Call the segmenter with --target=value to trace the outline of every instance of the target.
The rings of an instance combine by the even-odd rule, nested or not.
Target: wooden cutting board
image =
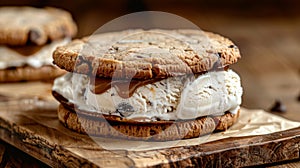
[[[283,132],[279,132],[267,135],[243,137],[241,138],[228,138],[198,145],[163,148],[145,151],[113,150],[107,150],[98,145],[93,139],[86,135],[79,134],[71,131],[64,127],[57,119],[56,112],[57,102],[51,97],[51,84],[35,82],[31,83],[13,84],[1,84],[0,89],[0,139],[29,154],[47,164],[54,167],[66,166],[71,167],[154,167],[158,166],[167,167],[219,167],[250,166],[271,163],[299,158],[300,128],[297,128]]]

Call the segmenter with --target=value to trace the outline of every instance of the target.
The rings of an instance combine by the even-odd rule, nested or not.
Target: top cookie
[[[45,44],[49,40],[56,40],[65,37],[72,37],[77,33],[77,29],[76,25],[72,19],[71,15],[66,11],[50,7],[42,9],[30,7],[0,7],[0,44],[15,45],[24,45],[29,42],[37,45],[41,45]]]
[[[220,68],[235,63],[241,57],[238,48],[228,39],[216,34],[199,30],[169,30],[153,29],[151,30],[131,30],[99,34],[94,35],[80,39],[75,40],[68,44],[57,48],[53,53],[54,63],[63,69],[72,72],[94,75],[98,77],[121,78],[131,79],[132,78],[139,79],[160,78],[164,78],[172,76],[177,76],[192,73],[200,73],[215,68]]]

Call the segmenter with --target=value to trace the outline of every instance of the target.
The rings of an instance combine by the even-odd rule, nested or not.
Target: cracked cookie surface
[[[190,30],[186,29],[172,30],[153,29],[151,30],[128,30],[124,31],[98,34],[75,40],[68,44],[57,48],[53,53],[54,63],[61,68],[71,72],[76,72],[84,74],[91,74],[100,77],[135,79],[164,78],[172,76],[178,76],[186,74],[199,73],[207,71],[213,68],[219,68],[227,66],[236,62],[241,57],[238,49],[233,42],[226,38],[216,34],[199,30]]]

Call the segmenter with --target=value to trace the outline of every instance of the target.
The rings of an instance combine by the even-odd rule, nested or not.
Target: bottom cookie
[[[5,69],[0,70],[0,82],[14,82],[27,81],[48,80],[52,80],[57,77],[62,75],[66,72],[54,66],[48,65],[38,68],[35,68],[30,66],[16,67]]]
[[[61,122],[68,128],[77,132],[81,133],[85,133],[93,136],[97,136],[113,138],[117,138],[135,140],[164,141],[195,138],[200,136],[209,134],[215,131],[223,131],[230,127],[237,121],[240,111],[236,115],[228,112],[221,116],[211,116],[203,117],[192,120],[166,121],[158,121],[144,122],[133,120],[124,119],[120,117],[116,116],[108,115],[103,115],[99,113],[77,110],[77,108],[75,113],[74,105],[68,105],[62,102],[58,109],[58,117]]]

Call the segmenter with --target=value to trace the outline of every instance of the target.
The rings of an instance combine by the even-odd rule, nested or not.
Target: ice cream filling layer
[[[237,113],[240,105],[243,91],[241,85],[240,78],[236,72],[230,70],[214,71],[199,75],[174,77],[167,78],[153,83],[144,85],[136,89],[132,95],[126,98],[119,95],[115,87],[111,87],[101,94],[95,94],[91,89],[89,77],[81,74],[69,73],[56,79],[52,89],[76,105],[79,109],[99,113],[120,116],[129,119],[169,120],[188,119],[193,119],[204,116],[211,115],[221,115],[228,111],[232,113]]]
[[[52,55],[53,51],[60,45],[64,45],[70,41],[70,38],[64,38],[66,39],[50,42],[52,43],[41,46],[31,46],[11,47],[3,45],[0,45],[0,69],[4,69],[12,67],[18,67],[26,65],[33,67],[38,68],[44,65],[52,65],[53,60]]]

